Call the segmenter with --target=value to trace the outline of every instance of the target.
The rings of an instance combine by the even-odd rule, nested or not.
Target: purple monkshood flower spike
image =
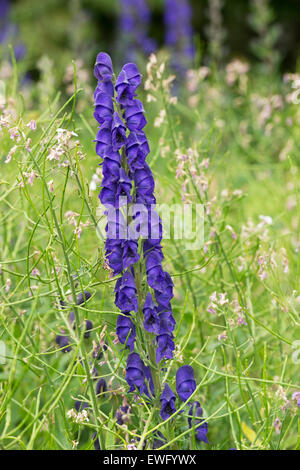
[[[195,401],[190,408],[189,413],[188,423],[190,429],[194,424],[195,426],[195,433],[196,439],[203,442],[208,444],[209,442],[207,438],[208,427],[207,423],[203,423],[204,420],[202,419],[203,413],[203,411],[198,401]]]
[[[160,398],[161,404],[161,408],[160,415],[163,420],[166,420],[176,412],[175,403],[176,397],[172,390],[171,389],[168,384],[165,384],[165,386]]]
[[[123,52],[129,60],[135,60],[141,52],[148,56],[151,53],[155,51],[156,47],[155,41],[148,37],[147,30],[150,23],[151,17],[150,11],[147,4],[147,0],[121,0],[121,11],[119,28],[121,32],[121,43],[127,50]]]
[[[194,375],[194,372],[192,367],[188,365],[184,365],[177,370],[176,377],[176,390],[179,397],[183,402],[187,401],[192,394],[196,389],[196,383]]]
[[[117,319],[117,325],[116,332],[119,340],[121,344],[125,344],[126,342],[126,347],[128,347],[132,353],[134,347],[136,332],[135,327],[129,316],[121,315],[119,315]]]

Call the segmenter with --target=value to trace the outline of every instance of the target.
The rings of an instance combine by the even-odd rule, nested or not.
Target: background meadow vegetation
[[[114,282],[108,270],[100,230],[104,223],[98,197],[102,171],[93,144],[98,127],[93,117],[93,93],[96,83],[92,73],[95,56],[101,50],[112,53],[117,74],[125,61],[119,37],[118,16],[120,9],[117,1],[96,0],[67,2],[24,0],[12,2],[10,21],[18,27],[8,41],[0,44],[0,362],[0,449],[93,449],[92,433],[97,432],[105,449],[138,448],[141,437],[151,449],[156,428],[167,437],[161,448],[216,450],[300,450],[299,381],[300,345],[300,204],[299,109],[300,84],[297,27],[300,12],[296,2],[222,2],[221,23],[216,15],[219,1],[193,2],[196,56],[184,74],[173,81],[171,105],[169,79],[174,73],[170,65],[170,51],[164,45],[162,1],[149,1],[153,17],[149,30],[158,43],[155,64],[147,68],[148,59],[138,50],[137,59],[144,78],[139,94],[146,110],[148,123],[146,129],[151,151],[148,161],[155,177],[157,203],[197,202],[205,205],[205,245],[199,250],[187,251],[183,240],[163,240],[165,263],[176,288],[172,304],[177,324],[175,359],[166,365],[170,383],[174,385],[175,370],[184,363],[193,366],[199,388],[197,393],[208,427],[209,445],[196,441],[187,426],[184,412],[169,426],[146,421],[151,413],[128,395],[124,367],[126,355],[115,334],[117,312],[114,303]],[[87,318],[94,323],[90,338],[86,339],[81,328],[77,339],[68,321],[69,312],[77,308],[82,325]],[[106,381],[109,389],[99,399],[94,394],[93,366]],[[64,331],[72,336],[72,350],[63,355],[54,339]],[[89,402],[92,409],[88,419],[73,413],[75,400]],[[123,426],[116,425],[115,412],[127,400],[131,410]],[[76,296],[85,289],[93,294],[86,303],[76,307]],[[16,46],[23,44],[25,53],[16,61]],[[101,355],[94,354],[99,344]]]

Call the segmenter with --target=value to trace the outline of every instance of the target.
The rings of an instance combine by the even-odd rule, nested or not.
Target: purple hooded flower
[[[126,144],[126,154],[128,159],[128,163],[130,171],[133,172],[136,170],[143,170],[145,166],[145,160],[150,151],[149,145],[146,136],[143,131],[132,131],[129,135]]]
[[[136,335],[136,330],[134,325],[130,317],[122,315],[119,315],[117,319],[117,325],[116,332],[119,340],[121,344],[125,344],[126,342],[126,346],[131,349],[129,350],[132,352],[134,348],[135,337]]]
[[[111,152],[112,146],[112,128],[111,121],[105,121],[99,130],[96,137],[95,142],[96,140],[96,154],[102,157],[106,157],[108,153],[113,153]]]
[[[96,385],[96,395],[98,396],[102,396],[100,395],[106,394],[107,390],[107,384],[105,378],[100,378],[102,379],[99,379]]]
[[[131,104],[126,106],[125,109],[125,117],[128,129],[131,131],[140,131],[144,128],[147,123],[146,119],[144,115],[145,111],[143,105],[141,101],[137,99],[134,99]]]
[[[113,69],[112,62],[110,56],[106,53],[102,52],[98,54],[95,65],[95,76],[98,81],[104,81],[102,82],[111,81],[113,77]]]
[[[104,81],[106,82],[99,81],[96,88],[94,92],[94,100],[95,100],[98,93],[103,93],[111,97],[115,96],[114,95],[114,87],[112,81]]]
[[[116,297],[115,300],[116,306],[124,313],[128,313],[132,311],[138,312],[138,305],[136,293],[137,291],[134,278],[130,271],[128,270],[124,272],[122,277],[117,280],[115,288]]]
[[[146,298],[143,309],[144,318],[144,322],[143,325],[146,331],[150,333],[158,334],[159,332],[159,326],[160,324],[157,312],[157,307],[153,301],[151,294],[148,291]]]
[[[139,390],[143,386],[145,379],[145,367],[143,362],[140,357],[137,353],[132,353],[128,355],[126,370],[126,375],[125,377],[127,382],[130,387],[129,391],[132,392],[137,388]]]
[[[157,345],[156,354],[156,362],[158,363],[163,359],[172,359],[173,357],[173,352],[175,349],[175,345],[173,339],[173,334],[171,333],[169,334],[159,334],[156,338]]]
[[[67,336],[61,335],[57,335],[56,338],[56,342],[60,348],[61,348],[63,353],[66,353],[71,351],[71,346],[69,346],[70,342],[70,340]]]
[[[207,438],[208,427],[207,423],[203,423],[204,420],[202,419],[203,413],[203,411],[198,401],[195,401],[190,408],[189,413],[188,423],[190,428],[195,425],[195,433],[196,439],[203,442],[208,444],[209,442]]]
[[[196,389],[196,383],[194,375],[194,372],[192,367],[188,365],[184,365],[177,370],[176,377],[176,390],[179,397],[183,402],[187,401],[192,394]]]
[[[135,92],[141,83],[141,75],[138,70],[137,66],[133,63],[127,63],[123,68],[118,77],[115,88],[117,93],[117,100],[121,105],[126,106],[131,105],[132,101],[135,96]]]
[[[176,396],[175,395],[167,383],[166,383],[163,391],[160,398],[161,404],[161,408],[160,415],[163,420],[166,420],[176,412],[175,403]]]
[[[91,298],[91,293],[89,291],[86,291],[82,292],[77,295],[76,302],[77,305],[81,305],[87,301]]]
[[[136,188],[136,202],[140,204],[150,205],[156,202],[155,198],[153,194],[155,184],[153,176],[150,168],[145,162],[144,168],[136,170],[133,175]]]
[[[101,92],[96,94],[95,101],[95,107],[94,116],[98,123],[102,125],[105,121],[110,121],[112,118],[114,110],[113,105],[112,97],[105,93]]]
[[[100,192],[99,196],[100,200],[103,205],[110,205],[116,208],[128,204],[132,199],[131,194],[131,182],[128,176],[123,168],[119,168],[119,177],[118,181],[112,184],[108,184],[104,181],[102,182],[103,186]]]
[[[108,261],[109,267],[113,270],[113,274],[115,275],[120,274],[123,270],[123,241],[118,239],[113,239],[107,238],[105,244],[106,253],[106,257]]]
[[[82,411],[87,408],[89,407],[88,403],[80,401],[75,401],[74,406],[77,412]]]
[[[117,151],[126,144],[126,128],[122,120],[116,111],[113,116],[111,131],[112,135],[112,147],[114,151]]]
[[[134,240],[125,240],[123,243],[123,269],[126,269],[134,264],[139,260],[140,256],[138,252],[138,243]]]

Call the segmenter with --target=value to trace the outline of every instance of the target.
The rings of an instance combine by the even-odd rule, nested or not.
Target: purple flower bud
[[[106,255],[107,261],[108,259],[109,266],[113,271],[114,276],[115,275],[120,274],[123,270],[123,241],[118,239],[113,239],[107,238],[105,243]]]
[[[96,395],[98,396],[102,396],[100,395],[106,394],[107,390],[107,384],[105,378],[100,378],[102,379],[99,379],[96,385]]]
[[[192,367],[188,365],[184,365],[177,370],[176,377],[176,390],[179,397],[183,402],[187,401],[192,394],[196,389],[196,383],[194,375],[194,372]]]
[[[144,115],[145,111],[143,107],[143,105],[141,101],[137,99],[131,102],[133,103],[130,105],[126,106],[125,111],[125,116],[127,124],[128,127],[130,131],[140,131],[144,128],[147,123],[146,119]]]
[[[117,319],[117,326],[116,331],[118,338],[122,345],[126,343],[126,347],[130,348],[131,352],[133,352],[136,333],[135,327],[130,318],[130,317],[125,316],[123,315],[119,315]],[[126,342],[127,339],[127,344]]]
[[[208,444],[209,442],[207,438],[208,427],[207,423],[200,424],[205,420],[201,419],[203,415],[203,411],[198,401],[195,401],[190,408],[189,413],[188,423],[190,429],[194,424],[195,426],[195,433],[196,439],[203,442]]]
[[[66,336],[61,335],[57,335],[56,338],[56,342],[61,349],[62,347],[62,352],[65,353],[70,352],[72,348],[69,346],[70,342],[70,339]]]
[[[108,81],[112,80],[113,76],[113,69],[112,62],[110,56],[106,53],[102,52],[98,54],[95,65],[95,76],[97,80],[102,81]]]
[[[159,328],[160,324],[157,312],[157,307],[153,301],[151,294],[148,291],[146,298],[143,309],[144,319],[144,323],[143,325],[146,331],[150,333],[159,334]]]
[[[85,292],[82,292],[77,295],[76,304],[79,305],[83,304],[84,303],[90,299],[92,294],[88,291],[83,291]]]
[[[90,337],[91,330],[93,329],[93,324],[90,320],[86,320],[85,325],[85,329],[84,338],[86,339]]]
[[[167,420],[170,416],[176,412],[175,403],[175,399],[176,399],[175,395],[167,383],[166,383],[163,391],[160,398],[161,404],[161,408],[160,415],[163,420]]]

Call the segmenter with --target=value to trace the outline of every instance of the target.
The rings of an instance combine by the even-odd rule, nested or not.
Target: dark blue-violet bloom
[[[126,106],[131,105],[132,101],[135,96],[136,89],[138,88],[141,83],[141,75],[138,70],[137,66],[133,63],[129,63],[124,66],[117,79],[115,87],[117,94],[117,100],[121,105]]]
[[[110,121],[112,118],[114,110],[113,105],[112,97],[106,93],[102,92],[98,92],[95,98],[95,107],[94,116],[98,123],[102,125],[105,121]]]
[[[85,327],[84,338],[86,339],[90,337],[91,330],[93,329],[93,324],[90,320],[86,320],[85,323]],[[71,313],[70,311],[69,319],[70,323],[74,330],[76,329],[75,320],[76,320],[74,311],[72,311]]]
[[[57,335],[56,338],[56,342],[60,348],[61,348],[63,353],[66,353],[71,351],[70,340],[67,336],[61,335]]]
[[[157,307],[154,302],[150,293],[148,291],[145,302],[143,307],[144,321],[143,325],[146,331],[150,333],[158,334],[159,332],[160,323],[157,311]]]
[[[144,128],[147,123],[147,121],[144,115],[145,111],[143,105],[141,101],[137,99],[134,99],[131,103],[131,104],[125,107],[125,117],[128,129],[131,131],[140,131]]]
[[[132,353],[128,356],[126,368],[126,373],[125,377],[127,382],[130,387],[129,392],[133,392],[137,389],[139,390],[144,385],[145,379],[145,366],[139,355],[136,353]]]
[[[105,378],[100,378],[102,379],[99,379],[96,385],[96,389],[95,389],[97,397],[98,396],[102,396],[100,395],[106,394],[107,390],[107,384]]]
[[[137,241],[133,240],[124,240],[123,245],[123,256],[122,254],[123,260],[123,269],[126,269],[131,266],[138,262],[140,256],[138,252],[138,245]]]
[[[138,312],[137,291],[134,278],[130,271],[128,270],[124,272],[122,277],[117,280],[115,288],[116,297],[115,298],[115,303],[118,308],[124,313],[128,313],[132,311]]]
[[[203,442],[208,444],[209,442],[207,438],[208,427],[207,422],[203,423],[204,420],[202,419],[203,413],[203,411],[198,401],[197,401],[192,404],[192,405],[189,411],[189,416],[188,420],[189,428],[190,428],[195,425],[195,433],[196,439]]]
[[[119,174],[118,181],[110,184],[103,180],[102,185],[103,186],[98,197],[103,205],[109,205],[118,208],[122,206],[126,205],[131,202],[132,198],[131,194],[131,190],[132,186],[131,181],[123,168],[119,168]]]
[[[176,396],[175,395],[167,383],[165,386],[160,398],[161,404],[161,408],[160,415],[163,420],[166,420],[176,412],[175,403]]]
[[[90,299],[92,294],[88,291],[83,291],[85,292],[82,292],[77,295],[76,302],[77,305],[80,305],[84,303]]]
[[[176,390],[179,397],[183,402],[187,401],[192,394],[196,389],[196,383],[194,375],[194,372],[192,367],[188,365],[184,365],[177,370],[176,377]]]
[[[112,143],[112,147],[114,151],[117,151],[126,144],[126,127],[123,121],[117,112],[116,111],[113,115],[112,125],[111,127]]]
[[[121,315],[119,315],[117,319],[117,323],[116,332],[119,340],[121,344],[125,344],[126,342],[126,347],[128,347],[132,353],[134,346],[136,334],[136,331],[135,326],[129,316]]]
[[[143,169],[138,169],[134,172],[133,176],[135,184],[136,190],[136,203],[146,205],[146,206],[150,205],[155,204],[156,201],[153,193],[155,185],[153,176],[150,167],[145,163]]]
[[[131,131],[127,139],[126,146],[126,154],[130,171],[133,172],[136,170],[142,170],[145,166],[145,160],[150,151],[148,141],[144,132],[142,131]]]
[[[115,275],[120,274],[123,270],[123,240],[107,238],[105,244],[106,256],[106,260],[107,258],[109,266],[113,271],[113,275]]]
[[[173,357],[173,353],[175,349],[175,345],[173,339],[173,334],[171,333],[169,334],[159,334],[156,338],[157,345],[156,354],[156,362],[158,363],[163,359],[172,359]]]
[[[111,81],[113,77],[113,69],[112,62],[110,57],[107,53],[101,52],[97,55],[95,66],[95,76],[98,81],[104,81],[102,82]]]
[[[89,407],[88,403],[80,401],[75,401],[74,406],[77,412],[82,411],[87,408]]]

